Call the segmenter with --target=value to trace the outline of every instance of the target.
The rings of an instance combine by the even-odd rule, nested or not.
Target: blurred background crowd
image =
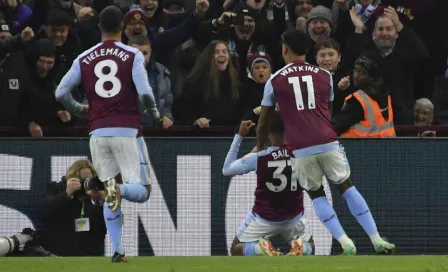
[[[281,39],[284,32],[295,28],[307,34],[309,47],[306,61],[328,70],[333,75],[334,95],[332,122],[339,135],[344,134],[352,125],[369,120],[368,109],[371,104],[377,119],[392,120],[395,125],[429,126],[433,124],[448,125],[448,64],[448,1],[444,0],[227,0],[85,0],[0,0],[0,127],[10,127],[0,133],[4,136],[50,136],[50,130],[73,126],[85,126],[87,121],[76,118],[55,101],[54,90],[78,55],[99,42],[98,15],[108,5],[118,5],[125,15],[122,42],[141,50],[146,59],[148,78],[154,92],[161,115],[161,120],[153,120],[142,112],[142,125],[169,130],[174,126],[194,127],[201,131],[216,126],[236,127],[242,119],[251,119],[256,121],[265,84],[269,77],[285,65],[281,55]],[[368,95],[367,104],[351,95],[361,89]],[[80,101],[85,101],[84,89],[79,88],[72,93]],[[435,131],[425,131],[419,136],[436,136]],[[30,37],[27,27],[33,30],[34,36]],[[404,136],[418,136],[413,133]]]

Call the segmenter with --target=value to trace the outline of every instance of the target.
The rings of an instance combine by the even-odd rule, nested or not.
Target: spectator
[[[53,41],[46,39],[41,39],[32,46],[27,55],[29,69],[30,71],[30,82],[25,96],[22,103],[22,108],[25,113],[28,129],[31,136],[36,137],[43,136],[43,130],[42,126],[59,127],[69,124],[72,118],[69,112],[65,110],[61,104],[56,101],[54,94],[57,85],[62,76],[58,75],[58,72],[63,74],[65,71],[55,70],[55,54],[56,50]]]
[[[248,75],[248,79],[244,81],[240,93],[240,102],[243,109],[243,113],[251,112],[260,112],[255,108],[259,108],[263,97],[265,84],[270,77],[271,73],[272,61],[269,55],[263,52],[252,54],[248,61],[248,67],[251,69]]]
[[[321,40],[327,39],[331,37],[335,39],[339,42],[341,46],[342,51],[345,47],[345,43],[348,36],[351,30],[347,25],[349,20],[348,14],[340,15],[337,23],[339,27],[335,28],[334,23],[332,16],[331,10],[323,6],[315,6],[309,13],[308,17],[306,21],[306,25],[305,29],[308,34],[309,38],[308,51],[306,61],[312,64],[317,64],[316,59],[315,44]],[[345,1],[341,6],[341,8],[348,9],[348,5]]]
[[[395,124],[412,124],[412,114],[411,110],[415,99],[415,83],[414,79],[417,67],[424,59],[428,57],[428,51],[423,43],[413,30],[401,23],[396,11],[392,8],[385,9],[385,13],[377,19],[372,36],[364,33],[365,25],[355,8],[351,9],[350,13],[355,29],[355,33],[349,41],[345,56],[349,58],[356,58],[360,52],[367,50],[372,50],[378,52],[382,57],[379,66],[384,72],[384,80],[385,88],[389,90],[393,103]]]
[[[57,0],[58,4],[60,5],[60,9],[64,11],[72,18],[72,22],[71,26],[74,27],[76,24],[78,20],[78,17],[80,12],[83,7],[77,3],[76,3],[72,0]]]
[[[274,24],[269,24],[265,18],[259,22],[254,19],[260,17],[256,12],[245,8],[235,8],[235,12],[225,12],[217,19],[212,20],[202,31],[210,33],[208,36],[204,35],[199,41],[203,43],[213,39],[218,39],[228,41],[228,46],[235,66],[236,66],[239,81],[244,81],[247,77],[249,71],[247,68],[247,62],[251,55],[257,52],[263,52],[273,56],[275,64],[280,63],[278,66],[282,65],[283,61],[275,61],[281,58],[278,45],[282,34],[285,28],[285,17],[283,1],[280,6],[274,4]],[[235,18],[241,18],[241,21],[235,21]]]
[[[146,26],[148,18],[146,16],[143,10],[139,9],[131,9],[124,17],[124,31],[123,31],[126,38],[129,39],[135,36],[144,35],[142,36],[147,36],[147,30]]]
[[[422,98],[415,101],[414,110],[414,125],[417,126],[429,126],[433,125],[434,117],[434,106],[432,102],[428,99],[426,98]],[[423,132],[418,134],[419,137],[435,137],[436,135],[436,131],[425,131]]]
[[[151,45],[146,36],[139,35],[141,36],[133,36],[128,42],[129,45],[138,49],[142,52],[145,58],[145,62],[148,73],[149,82],[155,97],[159,112],[160,112],[161,120],[153,120],[149,114],[144,114],[144,108],[143,104],[140,104],[140,111],[142,115],[142,121],[143,125],[152,125],[161,123],[163,128],[170,128],[173,124],[173,118],[171,108],[173,101],[173,97],[171,90],[170,73],[163,65],[154,61],[152,57],[152,50]]]
[[[344,103],[346,97],[355,91],[352,89],[348,90],[349,85],[346,86],[347,88],[341,89],[338,84],[341,80],[348,81],[348,85],[350,82],[350,76],[346,76],[349,72],[350,69],[346,66],[352,67],[352,64],[348,65],[345,61],[344,65],[340,65],[342,56],[339,43],[335,40],[331,38],[322,40],[315,44],[316,60],[319,67],[324,69],[328,71],[332,74],[333,79],[333,83],[334,99],[332,106],[332,114],[333,116],[341,110]]]
[[[239,106],[239,99],[238,84],[235,69],[230,58],[228,47],[224,41],[214,41],[209,44],[201,55],[188,78],[187,78],[181,95],[175,102],[173,106],[173,112],[175,119],[186,125],[192,125],[201,128],[208,128],[211,123],[216,126],[232,126],[236,124],[241,117]]]
[[[20,50],[24,48],[29,41],[34,37],[34,33],[30,28],[26,28],[21,35],[14,36],[5,40],[0,40],[0,126],[12,126],[18,129],[15,133],[20,131],[20,125],[22,125],[24,120],[23,114],[24,110],[21,106],[21,101],[25,95],[29,80],[27,71],[28,69],[25,56]]]
[[[54,254],[60,256],[104,256],[104,241],[106,233],[106,229],[103,216],[103,208],[98,200],[86,195],[91,193],[82,190],[81,183],[86,178],[96,177],[97,174],[90,161],[86,160],[77,160],[68,170],[66,176],[62,177],[61,183],[52,182],[48,184],[46,198],[37,207],[37,217],[43,223],[43,227],[39,232],[39,240],[42,247]]]
[[[240,98],[243,116],[240,121],[251,120],[253,123],[257,123],[261,109],[261,101],[263,97],[265,84],[271,76],[272,66],[272,62],[270,56],[262,52],[258,53],[252,54],[248,61],[248,67],[250,67],[250,71],[248,77],[243,84],[240,93]],[[235,128],[235,134],[239,130],[240,122],[239,122]],[[251,130],[255,132],[255,129]]]
[[[390,95],[384,89],[381,70],[378,64],[381,58],[377,53],[369,51],[362,54],[355,62],[355,68],[353,76],[355,85],[358,91],[347,97],[346,102],[341,112],[332,119],[332,123],[338,135],[345,137],[390,137],[395,136],[395,131],[393,121],[393,113]]]
[[[56,69],[62,66],[66,69],[70,68],[73,62],[82,51],[82,46],[80,41],[77,35],[73,31],[70,26],[72,22],[72,18],[65,12],[57,9],[54,9],[48,12],[47,23],[44,31],[37,35],[37,39],[43,39],[47,38],[53,41],[53,42],[56,47],[56,54],[55,65]]]
[[[306,30],[306,22],[310,12],[315,5],[315,1],[313,0],[295,0],[293,1],[288,1],[288,15],[289,19],[288,24],[288,29],[294,29],[302,30],[304,33]]]

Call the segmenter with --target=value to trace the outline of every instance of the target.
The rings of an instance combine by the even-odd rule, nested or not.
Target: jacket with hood
[[[23,109],[27,123],[33,121],[41,126],[60,126],[69,124],[72,122],[64,123],[58,117],[57,112],[61,110],[65,110],[63,106],[55,100],[55,91],[58,84],[67,70],[58,69],[55,65],[45,78],[38,77],[36,71],[36,64],[40,56],[44,56],[48,57],[54,54],[54,47],[51,40],[45,39],[36,42],[27,53],[27,59],[29,70],[29,85],[23,101]]]

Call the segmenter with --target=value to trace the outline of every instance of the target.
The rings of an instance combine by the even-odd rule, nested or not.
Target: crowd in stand
[[[329,71],[333,75],[334,95],[332,121],[339,136],[355,123],[365,119],[363,106],[350,95],[361,89],[370,90],[369,96],[383,109],[387,108],[390,96],[394,125],[415,125],[448,124],[444,102],[448,97],[444,90],[448,90],[447,56],[448,50],[448,1],[438,0],[195,0],[135,0],[131,2],[106,0],[0,0],[0,127],[11,127],[7,135],[34,136],[46,136],[45,127],[54,128],[85,125],[87,121],[76,118],[56,102],[54,94],[56,87],[79,54],[101,41],[98,20],[99,12],[108,5],[117,5],[123,10],[124,20],[123,43],[139,49],[145,56],[148,78],[161,114],[160,120],[153,120],[142,112],[142,125],[168,129],[174,126],[190,126],[203,129],[215,126],[236,126],[242,119],[251,119],[256,121],[265,84],[270,76],[285,65],[281,55],[282,33],[296,28],[307,34],[309,48],[306,61]],[[72,92],[76,99],[85,102],[84,90],[80,88]],[[382,111],[387,120],[392,111]],[[431,130],[422,136],[435,136]]]

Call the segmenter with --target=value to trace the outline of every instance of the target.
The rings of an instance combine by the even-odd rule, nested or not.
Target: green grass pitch
[[[0,272],[104,272],[196,272],[203,272],[207,271],[216,272],[247,272],[251,271],[262,272],[295,272],[356,271],[360,272],[365,271],[398,271],[407,272],[422,271],[427,272],[448,271],[448,256],[356,256],[350,257],[332,256],[294,257],[283,256],[279,257],[130,257],[128,263],[111,263],[109,258],[0,258]]]

